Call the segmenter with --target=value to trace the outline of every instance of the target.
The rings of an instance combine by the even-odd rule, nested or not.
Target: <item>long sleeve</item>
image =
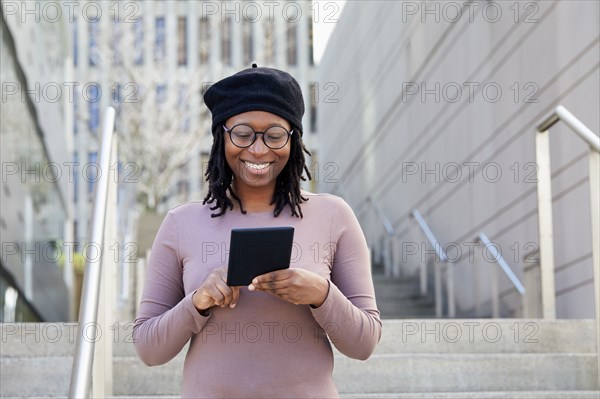
[[[192,302],[193,291],[185,297],[182,274],[182,262],[179,251],[178,227],[176,217],[171,211],[166,216],[158,231],[152,247],[150,258],[147,265],[146,280],[139,310],[133,329],[134,345],[141,360],[148,365],[156,365],[166,363],[178,354],[193,335],[200,332],[209,318],[199,314]]]
[[[364,360],[371,355],[380,338],[382,325],[379,312],[376,305],[370,265],[370,259],[367,244],[359,224],[352,210],[344,201],[340,200],[342,205],[338,206],[332,222],[332,240],[335,244],[335,249],[329,293],[323,304],[319,307],[311,310],[315,319],[327,333],[331,341],[340,352],[352,358]]]

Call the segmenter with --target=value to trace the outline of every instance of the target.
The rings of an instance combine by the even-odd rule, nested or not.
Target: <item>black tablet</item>
[[[294,227],[268,227],[266,228],[246,228],[232,229],[231,233],[227,280],[228,286],[240,286],[249,285],[254,277],[259,275],[277,270],[288,268],[290,264],[294,231]]]

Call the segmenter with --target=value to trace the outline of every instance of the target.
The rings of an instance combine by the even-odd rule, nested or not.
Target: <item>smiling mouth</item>
[[[243,161],[244,164],[250,168],[254,170],[262,170],[268,167],[272,162],[260,163],[261,164],[254,163],[247,161]]]

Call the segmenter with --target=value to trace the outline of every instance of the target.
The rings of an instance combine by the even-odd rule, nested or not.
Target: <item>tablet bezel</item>
[[[254,277],[277,270],[289,268],[291,260],[291,253],[293,248],[294,226],[278,226],[276,227],[244,228],[232,229],[230,236],[227,282],[228,286],[248,286]]]

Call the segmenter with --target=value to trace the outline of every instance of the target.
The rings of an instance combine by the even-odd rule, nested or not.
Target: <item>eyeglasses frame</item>
[[[231,142],[233,145],[239,148],[248,148],[252,146],[255,142],[258,134],[262,134],[262,140],[266,147],[273,150],[277,150],[282,148],[286,146],[294,132],[294,130],[287,131],[287,129],[282,126],[277,126],[285,130],[288,134],[286,142],[280,147],[273,148],[266,142],[265,137],[265,132],[271,128],[268,128],[264,131],[257,131],[249,125],[244,123],[240,123],[228,129],[224,124],[222,126],[225,132],[229,134]],[[245,146],[240,146],[235,143],[232,138],[231,133],[237,126],[241,126],[243,125],[248,127],[253,130],[254,134],[253,140],[249,145]],[[276,127],[275,125],[271,127]]]

